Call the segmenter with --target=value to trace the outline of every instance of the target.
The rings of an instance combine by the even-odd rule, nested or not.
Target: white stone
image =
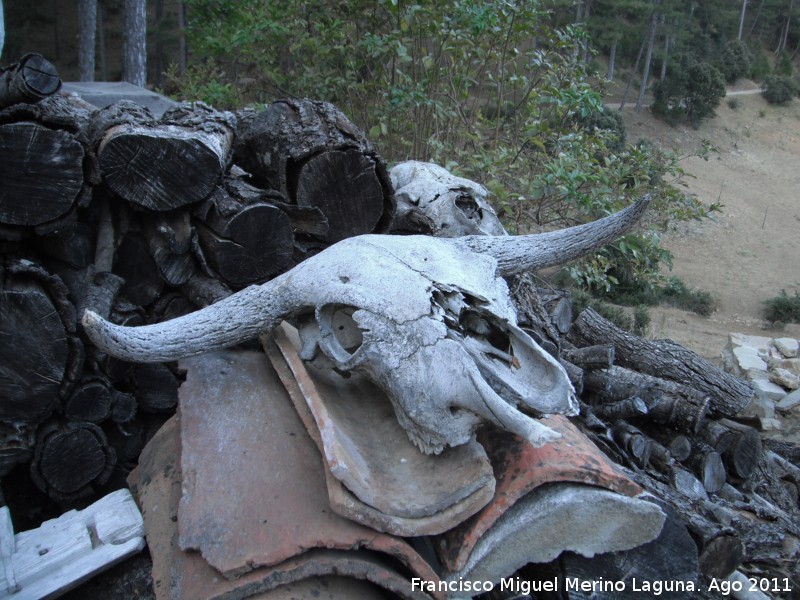
[[[771,400],[774,402],[779,401],[787,394],[786,390],[766,378],[762,379],[760,378],[751,380],[757,396]]]
[[[766,372],[767,368],[767,363],[759,356],[758,352],[754,347],[746,346],[737,346],[731,350],[734,361],[734,373],[740,375],[751,370],[762,371]]]
[[[778,368],[786,370],[795,375],[800,377],[800,358],[792,358],[790,359],[784,359],[776,361],[772,361],[768,367],[773,369]]]
[[[775,401],[757,394],[753,399],[744,412],[749,415],[757,417],[762,419],[767,418],[773,418],[775,415]]]
[[[789,394],[776,404],[775,408],[781,411],[786,412],[800,406],[800,390],[796,390]]]
[[[765,418],[760,420],[762,431],[773,431],[782,429],[782,424],[780,420],[775,418]]]
[[[767,354],[770,346],[772,343],[772,338],[761,336],[756,336],[737,333],[730,333],[729,338],[728,345],[731,349],[744,346],[754,348],[761,354]]]
[[[786,369],[780,368],[774,368],[769,371],[769,379],[774,383],[788,390],[797,390],[800,386],[800,377]]]
[[[773,340],[775,346],[784,357],[789,358],[796,358],[800,352],[800,341],[793,338],[777,338]]]

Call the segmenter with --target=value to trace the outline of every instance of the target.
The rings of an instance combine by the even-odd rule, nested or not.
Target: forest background
[[[510,1],[461,0],[406,2],[399,0],[304,1],[296,0],[80,0],[76,2],[4,0],[5,40],[0,62],[6,64],[33,50],[52,60],[65,80],[126,80],[164,92],[177,99],[203,100],[221,109],[237,109],[291,96],[331,100],[367,133],[389,163],[407,159],[431,160],[488,186],[499,214],[510,232],[534,231],[588,221],[623,207],[644,194],[653,194],[655,208],[642,228],[560,273],[562,281],[605,298],[637,307],[675,298],[701,313],[713,310],[713,297],[664,274],[673,257],[660,240],[671,223],[713,217],[721,206],[701,200],[683,187],[685,156],[638,139],[629,144],[620,111],[652,111],[671,124],[697,125],[712,116],[725,95],[725,86],[744,76],[759,82],[781,102],[789,102],[800,89],[793,67],[800,45],[800,3],[793,0],[572,0]],[[688,153],[706,159],[715,149],[702,141]],[[647,323],[646,311],[636,311],[630,327],[642,329]],[[613,85],[618,103],[610,104],[605,91]]]

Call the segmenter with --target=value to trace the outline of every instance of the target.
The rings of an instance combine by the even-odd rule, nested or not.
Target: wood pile
[[[626,332],[588,307],[572,320],[568,293],[537,288],[525,275],[509,282],[525,328],[564,365],[581,398],[581,414],[575,421],[589,438],[628,473],[630,477],[664,504],[684,524],[696,545],[701,597],[719,597],[712,586],[739,569],[745,572],[758,584],[765,582],[777,598],[800,586],[800,525],[798,445],[762,440],[759,419],[739,415],[754,396],[750,385],[670,340],[648,340]],[[630,567],[631,553],[622,553],[597,566],[607,580],[637,577],[640,568],[646,572],[652,565]],[[554,567],[559,576],[569,577],[592,568],[582,557],[566,557]],[[681,561],[680,553],[674,553],[669,561]]]
[[[56,70],[40,55],[30,55],[0,72],[0,335],[0,478],[19,465],[52,500],[69,503],[119,485],[135,463],[150,430],[175,410],[180,376],[175,365],[130,365],[103,354],[85,339],[78,318],[87,307],[118,324],[135,325],[161,321],[217,301],[246,286],[268,280],[339,239],[357,234],[387,232],[395,207],[386,165],[365,137],[338,109],[324,102],[292,99],[238,114],[218,111],[201,103],[177,104],[157,119],[144,107],[123,100],[100,111],[73,95],[58,94],[61,83]]]

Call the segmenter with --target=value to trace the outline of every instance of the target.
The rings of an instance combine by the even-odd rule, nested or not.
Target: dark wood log
[[[647,434],[657,442],[665,447],[677,462],[683,462],[691,455],[692,447],[691,441],[687,436],[680,434],[673,430],[666,429],[662,427],[647,427]]]
[[[722,488],[726,481],[727,476],[727,472],[724,465],[721,454],[706,444],[698,441],[693,444],[693,451],[686,463],[698,477],[703,484],[704,488],[710,493],[716,493]]]
[[[583,391],[583,370],[566,360],[560,359],[559,362],[565,370],[569,379],[573,386],[576,394],[580,395]]]
[[[135,419],[122,425],[115,423],[105,423],[102,428],[107,437],[109,443],[114,449],[119,463],[128,463],[136,461],[145,445],[146,431],[144,424],[140,421]]]
[[[191,223],[191,216],[188,210],[178,209],[173,211],[163,212],[151,212],[142,216],[141,220],[143,233],[147,241],[149,250],[161,276],[168,285],[179,286],[187,282],[197,269],[197,265],[191,252],[194,228]]]
[[[645,401],[648,407],[648,419],[658,423],[668,424],[675,429],[693,434],[698,432],[709,411],[710,398],[687,386],[620,367],[614,366],[609,369],[596,371],[587,371],[585,377],[585,386],[600,403],[620,400],[637,395]]]
[[[611,422],[619,420],[635,419],[643,416],[648,413],[648,408],[646,403],[637,395],[627,399],[594,406],[595,414],[601,418]]]
[[[615,346],[615,356],[617,364],[644,373],[690,386],[711,398],[711,412],[720,416],[734,415],[747,406],[754,396],[753,388],[749,383],[729,374],[693,352],[670,340],[646,340],[626,332],[607,320],[591,309],[585,309],[576,320],[570,332],[571,340],[575,345],[582,346],[611,343]]]
[[[203,307],[221,300],[231,295],[232,291],[226,286],[216,279],[197,272],[186,283],[181,286],[181,293],[191,302],[197,307]]]
[[[227,284],[237,289],[251,284],[263,282],[288,269],[293,264],[294,239],[292,222],[287,214],[270,201],[252,195],[245,200],[235,196],[220,186],[195,212],[195,224],[203,260],[217,277]]]
[[[180,382],[171,370],[164,364],[139,364],[134,367],[134,381],[136,392],[136,398],[140,409],[149,412],[158,412],[173,411],[177,404],[177,393]]]
[[[643,468],[648,464],[652,450],[652,443],[650,439],[639,430],[631,425],[623,421],[618,421],[612,427],[612,433],[615,441],[619,444],[638,466]]]
[[[81,194],[84,182],[84,148],[73,135],[66,131],[51,129],[31,121],[0,125],[0,179],[3,183],[3,200],[0,204],[0,222],[8,225],[23,226],[36,226],[61,217],[69,212]]]
[[[0,421],[38,424],[47,417],[69,393],[82,368],[84,359],[83,347],[76,334],[76,313],[67,296],[68,292],[62,281],[31,261],[7,259],[0,271],[0,337],[3,341],[0,348]]]
[[[68,226],[60,229],[37,239],[36,247],[49,257],[63,262],[72,269],[84,269],[93,263],[95,249],[94,232],[89,224],[81,222],[76,222]]]
[[[99,423],[109,418],[112,406],[112,391],[110,385],[101,378],[96,377],[85,379],[77,384],[71,395],[64,404],[64,415],[69,421]]]
[[[765,438],[763,441],[763,445],[769,450],[774,452],[800,469],[800,445],[791,441],[769,438]]]
[[[9,473],[16,465],[28,463],[32,460],[35,444],[35,427],[22,424],[11,424],[0,421],[0,479]],[[0,491],[0,503],[3,495]]]
[[[726,466],[730,473],[739,478],[746,479],[752,474],[762,453],[762,443],[760,433],[752,428],[728,419],[721,419],[714,421],[708,421],[701,432],[702,438],[723,456]]]
[[[22,57],[19,62],[0,70],[0,109],[19,103],[35,103],[57,92],[61,87],[61,80],[54,65],[41,55],[31,53]]]
[[[160,275],[158,267],[150,253],[147,240],[141,231],[132,230],[127,233],[120,242],[118,250],[114,255],[113,272],[123,278],[125,282],[121,290],[122,294],[134,304],[146,307],[153,303],[161,294],[165,285],[164,279]]]
[[[381,233],[389,230],[395,209],[395,201],[385,164],[361,131],[356,127],[335,107],[329,103],[307,100],[282,100],[269,105],[262,111],[245,111],[239,114],[237,134],[234,156],[236,163],[252,174],[259,187],[277,190],[297,206],[319,208],[329,225],[327,233],[318,237],[327,243],[364,233]]]
[[[562,356],[567,360],[586,370],[610,369],[614,364],[614,346],[609,344],[590,346],[581,348],[569,347],[564,347],[562,351]]]
[[[559,356],[562,342],[562,337],[542,299],[542,290],[537,286],[536,281],[530,273],[523,273],[506,277],[511,297],[517,311],[518,323],[544,348],[554,356]],[[543,291],[549,293],[549,290]]]
[[[36,486],[56,501],[65,501],[74,500],[91,495],[96,487],[105,483],[110,475],[116,462],[116,456],[104,433],[97,425],[89,423],[65,423],[51,422],[41,426],[37,435],[38,439],[31,467],[31,477]]]
[[[233,138],[234,120],[232,113],[221,113],[202,103],[181,104],[167,111],[160,121],[155,121],[149,111],[130,102],[122,101],[97,113],[93,119],[91,131],[99,160],[100,169],[104,182],[116,194],[134,205],[157,211],[171,210],[201,201],[209,195],[220,181],[228,165]]]
[[[119,425],[131,423],[136,415],[137,407],[136,397],[132,394],[124,393],[117,390],[112,390],[112,403],[109,417],[111,421]]]

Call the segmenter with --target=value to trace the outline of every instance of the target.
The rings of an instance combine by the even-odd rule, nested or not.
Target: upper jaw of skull
[[[467,443],[482,423],[488,422],[522,436],[539,446],[558,435],[518,409],[538,416],[551,413],[577,414],[573,391],[562,368],[519,328],[491,312],[480,298],[461,291],[434,287],[431,296],[431,313],[414,320],[397,322],[383,315],[345,304],[325,304],[297,320],[301,343],[301,359],[329,366],[345,378],[351,373],[361,373],[385,391],[392,404],[399,422],[414,443],[425,453],[439,453],[446,447]]]

